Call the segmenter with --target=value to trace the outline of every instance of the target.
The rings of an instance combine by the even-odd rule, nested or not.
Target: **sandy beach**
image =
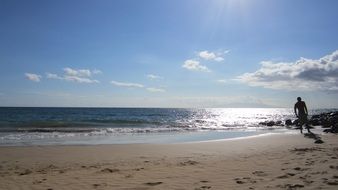
[[[45,190],[58,189],[123,189],[128,190],[169,189],[181,190],[186,189],[198,190],[207,189],[338,189],[338,136],[333,134],[320,135],[324,144],[315,144],[313,139],[304,137],[300,134],[274,134],[240,139],[206,142],[175,144],[139,144],[117,145],[69,146],[38,146],[16,147],[0,147],[0,189],[41,189]]]

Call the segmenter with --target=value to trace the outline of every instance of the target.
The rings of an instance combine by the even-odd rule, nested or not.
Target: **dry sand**
[[[175,144],[147,144],[113,145],[73,146],[41,146],[19,147],[0,147],[0,189],[8,190],[13,189],[52,189],[56,190],[63,189],[115,189],[136,190],[167,189],[186,190],[223,189],[338,189],[338,136],[331,134],[321,136],[324,144],[315,144],[313,139],[305,138],[300,134],[280,134],[243,139],[193,143]]]

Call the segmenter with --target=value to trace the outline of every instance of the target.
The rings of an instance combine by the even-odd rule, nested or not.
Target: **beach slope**
[[[68,146],[38,146],[16,147],[0,147],[0,189],[93,189],[115,189],[136,190],[159,189],[191,189],[195,190],[212,189],[338,189],[338,136],[332,134],[322,135],[323,144],[315,144],[313,139],[307,138],[300,134],[274,134],[248,138],[208,142],[173,144],[140,144],[118,145]]]

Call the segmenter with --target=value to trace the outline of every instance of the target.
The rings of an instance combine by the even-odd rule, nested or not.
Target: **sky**
[[[309,108],[338,108],[338,10],[338,1],[334,0],[172,0],[102,0],[98,1],[86,0],[0,0],[0,106],[105,107],[278,107],[292,108],[298,95],[306,102]]]

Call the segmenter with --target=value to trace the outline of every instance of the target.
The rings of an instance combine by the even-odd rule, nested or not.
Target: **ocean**
[[[171,143],[215,140],[244,137],[274,133],[291,132],[283,126],[276,126],[268,127],[258,123],[270,120],[283,122],[287,119],[295,119],[293,109],[277,108],[226,108],[192,109],[156,108],[58,108],[0,107],[0,146],[25,145],[43,145],[110,144],[147,143]],[[321,109],[317,110],[310,110],[310,115],[324,112],[333,111],[326,109]]]

